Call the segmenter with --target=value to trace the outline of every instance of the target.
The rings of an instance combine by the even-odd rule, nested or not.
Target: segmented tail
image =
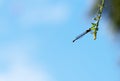
[[[91,28],[90,28],[84,32],[76,37],[73,41],[74,42],[85,35],[86,34],[91,31]]]

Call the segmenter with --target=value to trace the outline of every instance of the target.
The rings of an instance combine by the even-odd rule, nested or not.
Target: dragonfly
[[[90,28],[84,32],[76,37],[73,41],[74,42],[82,37],[91,31],[91,28]]]

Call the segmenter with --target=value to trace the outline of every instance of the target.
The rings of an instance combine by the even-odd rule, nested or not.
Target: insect
[[[81,34],[76,37],[73,41],[74,42],[88,33],[92,31],[93,31],[94,40],[96,40],[96,37],[98,29],[96,26],[97,25],[91,25],[93,26]]]
[[[76,37],[73,41],[74,42],[85,35],[91,31],[90,27],[89,29],[84,32]]]

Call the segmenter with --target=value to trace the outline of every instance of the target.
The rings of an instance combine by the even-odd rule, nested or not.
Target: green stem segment
[[[99,11],[98,9],[97,16],[93,19],[97,22],[94,23],[94,25],[92,25],[91,30],[93,30],[94,40],[96,40],[98,28],[101,17],[103,11],[105,0],[101,0],[101,2],[99,6]]]

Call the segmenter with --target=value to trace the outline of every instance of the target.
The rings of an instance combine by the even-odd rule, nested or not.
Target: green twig
[[[92,26],[90,28],[83,33],[76,37],[73,41],[74,42],[86,34],[91,31],[93,32],[94,39],[95,41],[97,37],[97,33],[99,24],[103,11],[105,0],[101,0],[100,4],[98,4],[98,10],[96,14],[96,17],[94,18],[95,22],[90,24],[92,24]]]

